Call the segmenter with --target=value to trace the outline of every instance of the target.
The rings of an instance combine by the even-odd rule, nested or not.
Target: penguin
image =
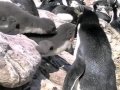
[[[38,50],[42,57],[51,56],[56,55],[65,50],[71,45],[74,38],[75,31],[76,27],[77,26],[71,23],[67,23],[60,25],[57,29],[57,34],[52,37],[49,38],[44,40],[39,41],[38,44],[39,46],[36,47],[37,51]]]
[[[97,16],[94,11],[89,10],[85,10],[82,15],[80,15],[78,22],[78,23],[80,26],[80,28],[78,28],[78,32],[80,39],[80,44],[77,51],[76,59],[73,64],[70,70],[67,74],[64,81],[63,88],[62,90],[78,90],[76,86],[79,84],[79,90],[117,90],[116,83],[115,69],[115,65],[112,59],[112,54],[110,45],[106,35],[102,28],[100,27],[99,20]]]
[[[13,28],[18,30],[16,30],[18,34],[19,33],[25,33],[29,32],[34,33],[45,34],[52,33],[50,34],[55,33],[56,33],[56,27],[53,21],[49,19],[44,18],[40,18],[33,15],[21,9],[12,3],[6,2],[2,2],[1,0],[0,5],[0,18],[8,18],[12,16],[14,20],[12,20],[16,22],[12,23],[14,24],[10,26]]]
[[[112,7],[111,5],[112,9],[113,12],[112,13],[112,18],[110,22],[110,24],[116,31],[120,33],[120,18],[118,10],[118,8],[119,10],[118,5],[116,1],[113,5],[112,3]]]
[[[35,16],[36,16],[40,17],[39,16],[37,9],[33,0],[11,0],[12,2],[13,3],[20,7],[24,10],[29,12],[30,13]]]
[[[68,19],[67,20],[72,23],[75,24],[77,23],[78,15],[76,12],[78,10],[72,7],[69,7],[64,5],[60,5],[58,6],[52,10],[52,12],[62,19],[65,20],[67,17]]]

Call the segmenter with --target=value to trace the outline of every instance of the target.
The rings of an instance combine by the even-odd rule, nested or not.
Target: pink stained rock
[[[13,87],[17,87],[22,85],[30,81],[32,78],[37,69],[41,62],[41,57],[39,53],[36,49],[37,43],[36,43],[32,40],[29,39],[25,36],[20,34],[14,35],[10,35],[4,34],[0,32],[0,85],[5,86],[3,87],[8,87],[12,88]]]
[[[55,14],[49,11],[45,10],[41,10],[39,9],[38,11],[40,18],[47,18],[51,20],[55,23],[55,25],[57,28],[61,25],[67,23],[69,23],[69,21],[65,21],[63,20]]]

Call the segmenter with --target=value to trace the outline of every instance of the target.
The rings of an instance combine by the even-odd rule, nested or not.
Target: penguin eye
[[[16,24],[16,29],[20,29],[20,24]]]
[[[52,45],[49,50],[53,50],[54,49]]]

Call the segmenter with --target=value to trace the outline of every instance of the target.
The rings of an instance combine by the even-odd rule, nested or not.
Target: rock
[[[33,77],[32,81],[29,83],[26,86],[21,89],[13,89],[13,90],[62,90],[62,86],[55,83],[50,80],[47,78],[41,72],[40,68],[38,68],[38,70],[36,72],[35,76]],[[9,89],[6,89],[6,90],[9,90]],[[1,90],[1,89],[0,90]],[[3,89],[2,89],[3,90]],[[11,90],[11,89],[10,89]]]
[[[46,10],[41,10],[39,9],[38,11],[40,18],[47,18],[53,21],[54,21],[54,22],[56,26],[57,29],[60,25],[67,23],[69,23],[69,21],[61,20],[61,18],[55,14]]]
[[[54,83],[56,83],[58,85],[62,86],[63,84],[63,82],[67,72],[71,69],[71,64],[73,64],[74,60],[75,60],[73,55],[72,55],[69,53],[65,51],[62,52],[58,55],[57,55],[50,57],[44,57],[41,63],[40,70],[44,76]]]
[[[62,86],[66,75],[66,72],[64,70],[60,69],[59,70],[53,73],[50,73],[50,78],[49,79],[55,83]]]
[[[37,43],[33,42],[35,41],[29,39],[23,35],[19,34],[15,35],[10,35],[4,34],[0,32],[0,84],[5,87],[9,87],[11,88],[21,86],[25,84],[31,80],[33,76],[36,71],[36,70],[41,62],[41,57],[39,53],[35,48],[37,45]]]
[[[49,81],[51,80],[46,79],[40,83],[43,85],[41,85],[41,89],[39,90],[62,90],[62,86],[56,84],[52,82]],[[35,90],[35,89],[34,88],[34,90]]]

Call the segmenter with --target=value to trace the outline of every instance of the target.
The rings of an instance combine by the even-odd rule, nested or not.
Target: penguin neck
[[[110,23],[115,20],[117,19],[117,8],[115,7],[113,7],[113,12],[112,17]]]
[[[117,18],[117,8],[114,7],[113,10],[113,20],[116,20]]]

